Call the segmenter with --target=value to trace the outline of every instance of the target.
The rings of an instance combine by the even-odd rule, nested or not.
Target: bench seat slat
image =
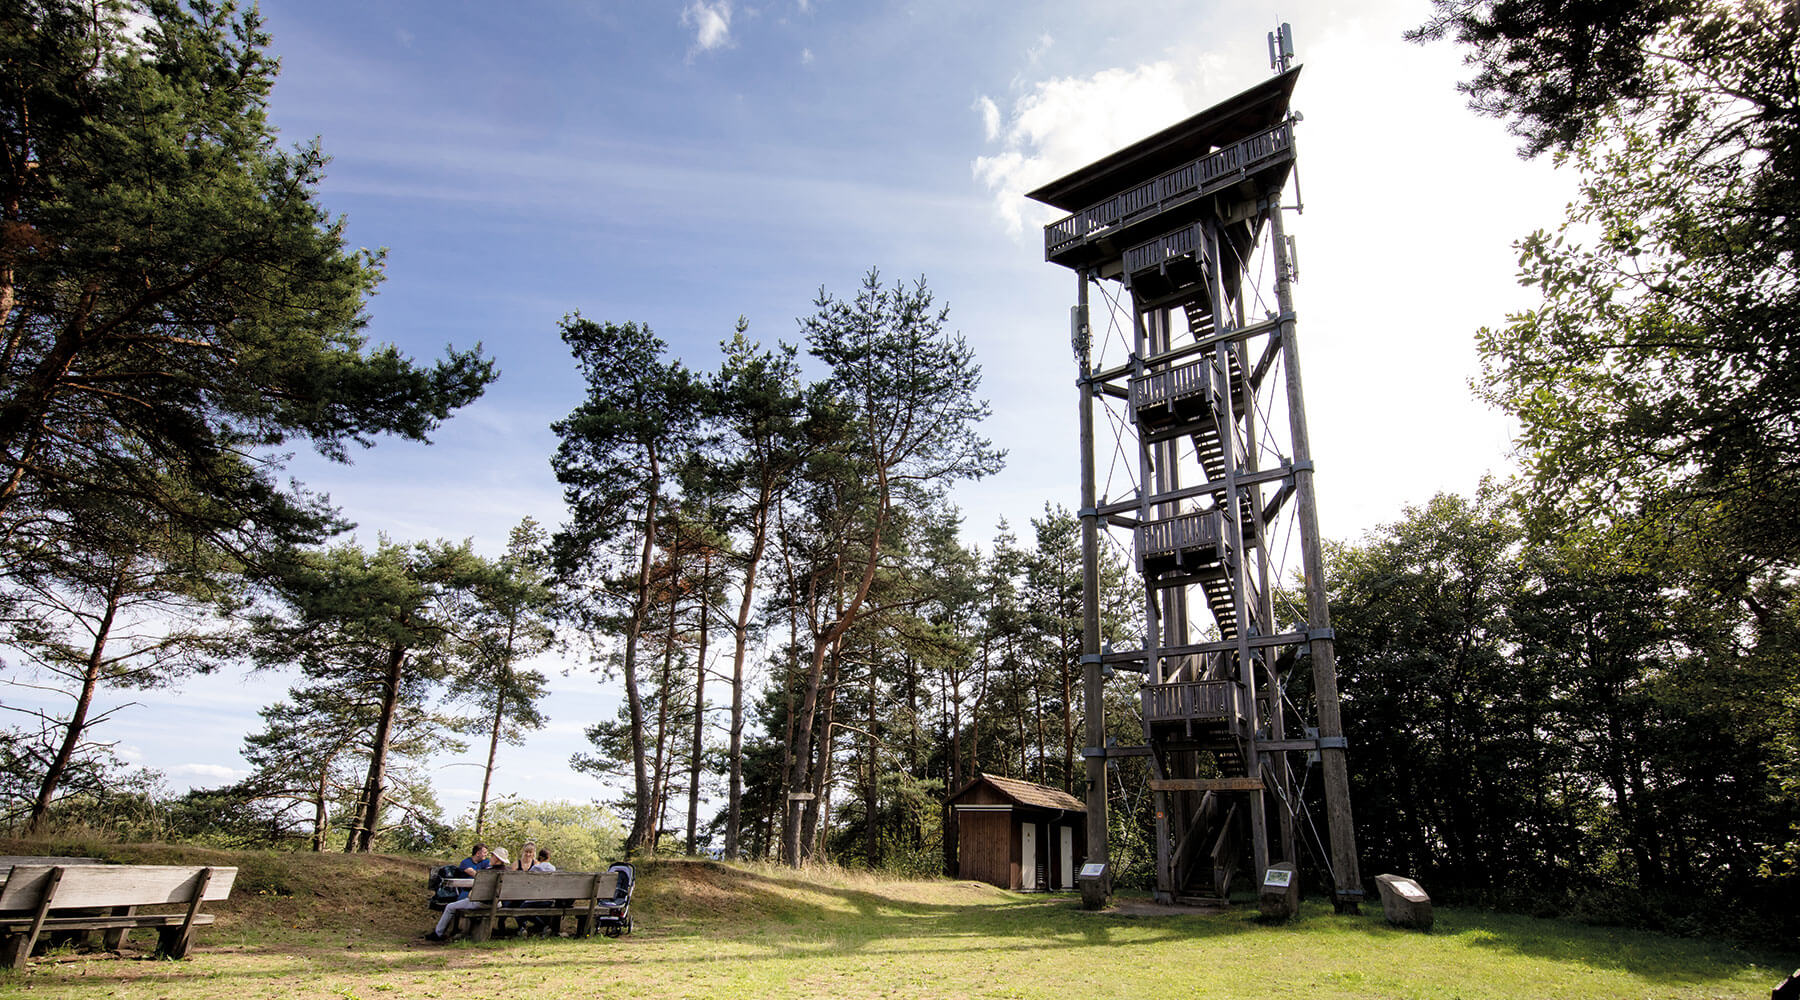
[[[187,919],[184,913],[169,914],[152,914],[73,916],[50,916],[44,920],[42,930],[98,929],[179,926]],[[30,917],[0,917],[0,932],[10,932],[29,928],[32,921]],[[200,913],[194,916],[193,925],[213,924],[216,915]]]
[[[56,887],[53,905],[55,909],[117,905],[147,905],[190,902],[201,868],[181,866],[100,865],[63,867],[62,882]],[[15,866],[0,891],[0,913],[35,909],[44,887],[48,884],[52,866]],[[236,867],[218,867],[206,888],[204,902],[227,899],[237,872]]]
[[[618,872],[528,872],[488,870],[477,873],[468,897],[479,905],[458,910],[452,927],[467,924],[472,941],[484,941],[490,938],[497,923],[509,917],[515,919],[576,917],[578,937],[593,932],[594,915],[598,902],[613,897],[618,884]],[[571,900],[568,906],[504,906],[505,902]]]
[[[504,872],[505,878],[501,880],[499,871],[487,872],[478,872],[467,898],[480,902],[488,902],[497,898],[503,901],[539,899],[577,898],[585,900],[595,891],[594,872]],[[610,896],[616,890],[617,873],[608,873],[602,877],[597,894],[602,897]]]

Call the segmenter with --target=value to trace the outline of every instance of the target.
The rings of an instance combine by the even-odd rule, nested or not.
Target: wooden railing
[[[1221,549],[1223,542],[1222,522],[1219,511],[1210,510],[1192,513],[1140,524],[1136,530],[1136,540],[1140,560],[1147,560],[1159,556],[1170,555],[1201,548]]]
[[[1240,690],[1234,681],[1218,680],[1144,686],[1141,690],[1143,717],[1147,723],[1193,720],[1224,720],[1234,723],[1244,717]]]
[[[1215,366],[1210,360],[1201,360],[1149,374],[1131,381],[1131,393],[1134,410],[1139,412],[1152,408],[1164,406],[1196,396],[1202,397],[1209,409],[1222,397],[1223,389]]]
[[[1145,243],[1126,250],[1122,257],[1124,270],[1129,276],[1156,269],[1171,259],[1189,256],[1204,259],[1201,226],[1196,224],[1186,226]]]
[[[1053,260],[1057,254],[1077,244],[1102,236],[1110,229],[1162,211],[1179,202],[1223,188],[1254,171],[1291,154],[1293,140],[1291,124],[1285,122],[1195,159],[1126,191],[1051,224],[1045,228],[1046,260]]]

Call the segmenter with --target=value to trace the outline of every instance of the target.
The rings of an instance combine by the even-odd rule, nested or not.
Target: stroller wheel
[[[624,918],[623,925],[624,933],[630,933],[632,928],[632,920],[628,913]]]

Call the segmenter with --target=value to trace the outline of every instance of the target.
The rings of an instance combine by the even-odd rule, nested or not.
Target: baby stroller
[[[600,901],[598,915],[596,919],[597,926],[609,937],[616,937],[630,933],[632,926],[630,907],[632,894],[635,888],[635,872],[632,865],[622,862],[611,865],[607,871],[619,875],[613,895],[610,899]]]

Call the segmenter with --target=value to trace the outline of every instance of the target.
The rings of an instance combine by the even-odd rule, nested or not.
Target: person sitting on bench
[[[503,867],[510,863],[503,848],[494,848],[490,853],[484,844],[476,844],[471,854],[459,868],[466,877],[473,878],[477,871],[496,866]],[[473,909],[483,904],[468,899],[468,889],[462,889],[459,894],[459,900],[447,904],[434,929],[424,936],[428,941],[444,942],[446,932],[455,919],[455,914],[464,910]]]
[[[520,928],[523,933],[543,932],[548,933],[550,929],[550,917],[520,917]],[[550,852],[546,849],[538,849],[535,860],[526,870],[530,872],[555,872],[556,868],[550,861]],[[549,907],[557,904],[555,900],[528,900],[517,904],[522,907]]]

